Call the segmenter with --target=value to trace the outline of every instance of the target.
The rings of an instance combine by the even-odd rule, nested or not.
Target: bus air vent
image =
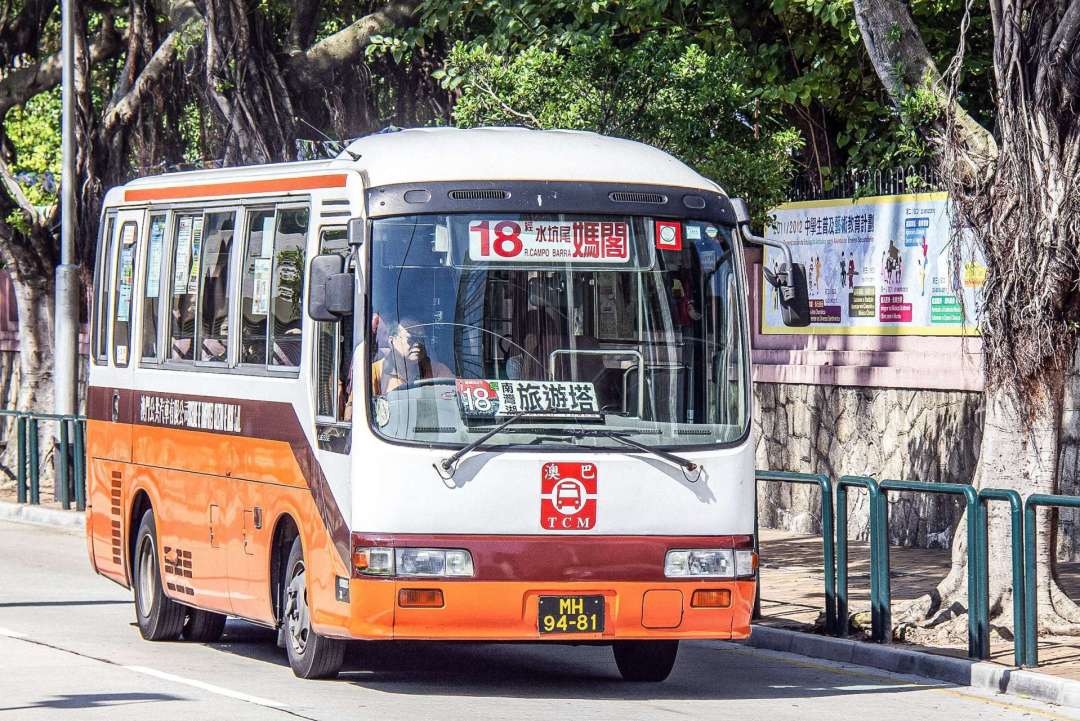
[[[609,194],[609,198],[614,202],[631,203],[665,204],[669,201],[666,196],[658,193],[642,192],[638,192],[617,191]]]
[[[508,199],[512,196],[509,191],[498,189],[462,189],[449,191],[449,198],[456,200],[472,200],[495,199]]]

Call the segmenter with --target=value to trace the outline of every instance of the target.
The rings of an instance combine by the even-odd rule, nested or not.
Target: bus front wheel
[[[657,641],[616,641],[613,645],[614,656],[618,668],[624,680],[634,682],[663,682],[671,673],[677,656],[679,644],[679,640],[659,640]]]
[[[335,677],[342,666],[346,642],[320,636],[311,628],[306,586],[306,571],[300,537],[294,539],[288,558],[281,606],[286,650],[289,662],[296,676],[307,679]]]
[[[180,635],[185,619],[185,607],[166,596],[162,587],[157,546],[156,527],[152,509],[148,509],[143,515],[136,538],[134,564],[134,586],[137,623],[142,637],[150,641],[174,640]]]

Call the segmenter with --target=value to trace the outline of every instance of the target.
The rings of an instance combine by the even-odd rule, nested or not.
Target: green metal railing
[[[879,593],[883,610],[879,638],[874,640],[889,641],[892,635],[891,606],[891,587],[888,546],[888,491],[905,491],[964,496],[967,508],[967,531],[968,553],[967,575],[968,601],[968,655],[973,658],[985,658],[988,654],[988,648],[983,648],[980,630],[986,623],[984,610],[980,601],[978,568],[983,563],[979,545],[979,532],[980,506],[977,492],[972,486],[965,484],[935,483],[896,480],[885,480],[880,483],[879,510],[879,541],[882,545]]]
[[[85,430],[85,417],[9,410],[0,410],[0,417],[15,418],[17,446],[16,494],[18,503],[40,504],[41,500],[40,483],[42,461],[39,447],[40,423],[57,423],[59,442],[56,449],[55,468],[54,498],[63,508],[68,509],[74,504],[76,510],[85,510],[86,503]]]
[[[881,564],[877,559],[880,550],[876,532],[878,524],[875,520],[875,514],[881,492],[876,481],[872,478],[864,476],[843,476],[836,483],[836,548],[837,570],[837,601],[838,635],[847,636],[849,611],[848,597],[848,553],[847,502],[848,488],[865,488],[869,495],[870,513],[870,591],[873,640],[880,641],[879,634],[882,627],[879,587],[880,587],[879,571]]]
[[[1037,552],[1037,531],[1036,508],[1041,507],[1068,508],[1080,508],[1080,497],[1043,494],[1033,494],[1028,496],[1024,504],[1024,594],[1023,606],[1025,614],[1024,632],[1025,636],[1025,652],[1023,665],[1033,667],[1038,665],[1038,627],[1037,570],[1036,556]],[[1014,590],[1014,597],[1018,594]]]
[[[827,633],[835,635],[837,626],[837,613],[834,535],[832,489],[829,477],[823,474],[813,474],[769,471],[756,471],[756,480],[760,482],[764,481],[816,485],[820,488],[821,508],[822,548],[825,594],[825,628]],[[755,527],[755,543],[758,541]]]
[[[1023,666],[1026,633],[1024,609],[1024,556],[1022,547],[1023,531],[1023,517],[1021,496],[1015,490],[983,489],[978,494],[980,513],[978,524],[978,541],[979,561],[977,565],[980,607],[979,630],[980,648],[982,652],[979,658],[988,658],[990,648],[989,629],[989,580],[988,561],[989,557],[988,502],[992,500],[1007,501],[1010,505],[1011,530],[1010,534],[1013,596],[1014,640],[1014,662],[1016,666]]]

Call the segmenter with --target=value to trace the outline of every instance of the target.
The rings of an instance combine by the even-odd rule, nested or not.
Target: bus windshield
[[[462,447],[514,415],[523,415],[483,444],[485,448],[559,445],[626,449],[616,434],[656,448],[705,447],[742,440],[748,421],[748,355],[743,324],[741,270],[729,228],[701,221],[675,221],[645,216],[510,214],[415,215],[374,220],[371,240],[368,381],[371,392],[370,421],[376,433],[390,441]]]

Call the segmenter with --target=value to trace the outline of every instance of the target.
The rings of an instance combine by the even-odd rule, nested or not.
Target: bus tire
[[[668,678],[673,668],[677,656],[679,644],[679,640],[659,640],[655,641],[617,641],[612,645],[616,663],[624,681],[637,682],[661,682]]]
[[[301,541],[298,535],[293,541],[285,568],[281,605],[286,651],[291,668],[296,676],[305,679],[334,678],[342,666],[346,643],[340,640],[319,636],[310,626],[310,612],[307,602],[305,566]]]
[[[136,537],[133,567],[136,619],[140,633],[144,639],[152,641],[175,640],[180,634],[184,623],[185,607],[169,598],[165,593],[162,585],[154,515],[152,509],[147,509],[142,517]]]
[[[204,643],[211,643],[219,641],[223,634],[226,622],[226,615],[198,609],[187,608],[181,636],[185,641]]]

